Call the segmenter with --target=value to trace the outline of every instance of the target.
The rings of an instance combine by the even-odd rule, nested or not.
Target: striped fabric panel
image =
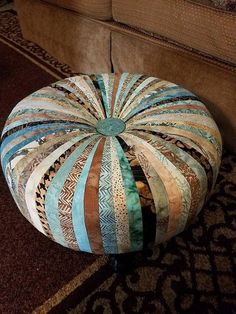
[[[19,102],[10,114],[2,133],[1,150],[1,163],[10,190],[17,205],[22,213],[39,231],[65,247],[97,254],[115,254],[141,250],[149,243],[160,243],[183,231],[196,217],[214,186],[220,165],[222,145],[219,130],[204,104],[192,93],[172,83],[153,77],[136,74],[113,74],[80,75],[57,82],[34,93]]]
[[[99,184],[99,208],[100,222],[102,238],[104,253],[118,253],[117,239],[116,224],[116,220],[115,216],[112,186],[112,178],[113,176],[111,170],[112,163],[111,154],[111,137],[106,138],[101,164],[101,168]]]

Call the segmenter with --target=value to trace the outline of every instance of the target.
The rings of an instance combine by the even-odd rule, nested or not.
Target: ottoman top
[[[139,250],[147,239],[144,230],[154,229],[151,239],[158,243],[182,231],[193,219],[201,208],[207,195],[211,191],[216,179],[221,157],[221,138],[218,128],[204,104],[195,95],[181,87],[158,78],[137,74],[115,74],[81,75],[62,80],[35,92],[18,103],[9,116],[2,133],[1,156],[2,167],[13,196],[23,215],[41,232],[65,246],[90,252],[123,252]],[[145,217],[150,217],[148,224]]]

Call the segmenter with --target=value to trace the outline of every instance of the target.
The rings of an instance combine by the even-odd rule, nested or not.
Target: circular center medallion
[[[107,118],[103,120],[101,120],[98,122],[96,127],[98,132],[103,135],[110,136],[115,136],[121,133],[125,130],[126,126],[124,122],[120,119],[114,118]]]

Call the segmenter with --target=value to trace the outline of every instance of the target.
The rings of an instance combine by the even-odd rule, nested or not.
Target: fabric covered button
[[[98,132],[104,135],[111,136],[115,136],[121,133],[125,130],[125,124],[121,119],[113,118],[106,118],[106,119],[98,121],[97,125],[96,126]]]

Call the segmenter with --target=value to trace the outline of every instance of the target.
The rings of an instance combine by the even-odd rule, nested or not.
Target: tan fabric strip
[[[113,113],[114,109],[115,101],[118,87],[120,78],[120,74],[116,73],[114,76],[114,81],[112,94],[111,109],[111,117],[113,117]]]

